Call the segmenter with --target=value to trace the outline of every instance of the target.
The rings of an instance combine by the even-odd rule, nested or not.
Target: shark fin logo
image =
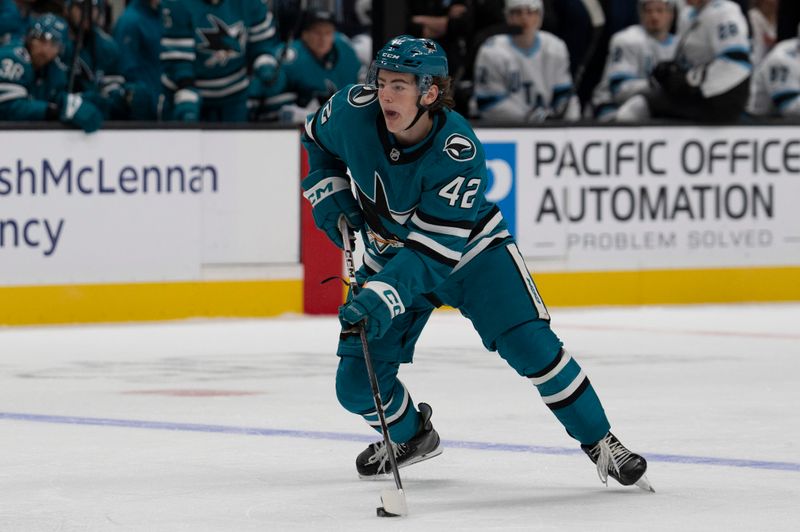
[[[454,160],[460,162],[465,162],[473,159],[477,152],[476,146],[471,139],[459,134],[454,134],[447,138],[443,151]]]
[[[349,90],[347,99],[350,104],[355,107],[364,107],[370,104],[377,99],[377,88],[366,85],[355,85]]]
[[[197,48],[209,56],[204,62],[206,67],[211,68],[227,65],[230,61],[243,55],[246,44],[247,35],[243,22],[237,22],[230,24],[211,14],[207,14],[207,19],[212,27],[204,28],[196,28],[196,32],[200,37],[201,41]]]
[[[383,253],[388,247],[402,247],[403,245],[399,238],[387,227],[384,221],[393,222],[399,225],[404,225],[415,210],[416,206],[406,211],[400,211],[392,210],[390,206],[387,192],[380,174],[375,170],[374,179],[374,188],[372,196],[364,192],[356,181],[356,190],[359,203],[362,207],[362,212],[368,228],[368,235],[379,253]]]

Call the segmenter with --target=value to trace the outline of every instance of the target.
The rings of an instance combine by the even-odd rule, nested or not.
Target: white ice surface
[[[657,493],[599,483],[594,467],[562,430],[526,379],[518,377],[496,354],[485,351],[469,323],[453,312],[436,312],[419,342],[415,363],[400,372],[415,401],[429,401],[446,450],[440,457],[402,470],[410,515],[404,518],[380,519],[375,516],[381,490],[393,484],[357,480],[353,459],[376,434],[337,404],[334,389],[337,319],[296,317],[243,321],[192,321],[171,323],[35,328],[0,328],[0,531],[142,531],[423,530],[794,531],[800,529],[800,304],[663,307],[579,310],[553,308],[553,326],[590,377],[622,442],[649,458],[649,477]]]

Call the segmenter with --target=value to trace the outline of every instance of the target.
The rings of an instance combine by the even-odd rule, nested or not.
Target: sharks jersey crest
[[[197,49],[210,55],[205,61],[205,65],[210,68],[217,66],[225,66],[232,59],[237,58],[243,54],[245,48],[246,36],[244,25],[241,21],[229,25],[212,14],[208,14],[207,18],[212,27],[206,28],[201,27],[196,29],[201,41]]]
[[[404,225],[414,211],[415,207],[404,212],[394,211],[390,208],[383,180],[376,170],[374,175],[375,181],[373,198],[366,194],[360,187],[356,186],[359,203],[362,207],[363,215],[371,230],[367,235],[381,254],[389,247],[403,247],[403,242],[384,225],[384,219],[393,221],[399,225]]]
[[[347,102],[354,107],[364,107],[370,104],[377,99],[378,92],[376,87],[374,87],[367,85],[355,85],[348,91]]]

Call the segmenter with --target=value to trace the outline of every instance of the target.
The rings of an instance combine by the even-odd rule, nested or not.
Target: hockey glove
[[[652,76],[665,92],[672,96],[680,98],[687,98],[696,97],[700,95],[698,87],[690,84],[687,71],[682,68],[674,61],[665,61],[657,64],[652,73]]]
[[[666,84],[668,79],[675,70],[680,70],[679,66],[673,61],[663,61],[656,64],[656,65],[651,72],[651,76],[658,86],[664,87]]]
[[[85,103],[89,103],[95,106],[105,118],[109,117],[110,106],[110,102],[108,98],[103,96],[96,88],[90,88],[90,89],[81,91],[80,94],[82,99]]]
[[[278,77],[278,64],[275,58],[268,54],[262,54],[255,59],[253,65],[253,73],[265,87],[269,87],[277,81]]]
[[[306,107],[301,107],[295,104],[288,104],[281,107],[277,113],[279,121],[283,123],[296,124],[303,124],[308,116],[310,114],[316,112],[319,107],[319,105],[316,100],[311,100]]]
[[[382,338],[390,327],[393,316],[400,314],[404,309],[395,290],[389,285],[379,282],[365,285],[361,291],[347,303],[339,308],[339,317],[341,322],[347,324],[357,324],[363,321],[368,340]],[[377,291],[381,291],[381,296]]]
[[[364,225],[362,213],[350,189],[349,182],[343,177],[334,176],[322,179],[303,194],[312,204],[312,213],[316,226],[327,234],[328,238],[338,247],[343,249],[342,237],[338,227],[339,217],[344,216],[347,222],[355,231],[359,231]]]
[[[174,96],[174,106],[172,118],[177,121],[190,122],[197,122],[200,117],[200,110],[201,106],[199,94],[194,90],[190,88],[185,88],[177,91]]]
[[[99,109],[91,103],[83,99],[80,94],[65,94],[60,109],[60,119],[63,123],[76,126],[80,128],[87,133],[91,133],[99,129],[103,121],[103,116]]]

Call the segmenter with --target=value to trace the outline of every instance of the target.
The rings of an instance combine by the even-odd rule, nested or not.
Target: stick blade
[[[405,495],[402,489],[386,489],[381,491],[381,496],[382,506],[376,509],[377,516],[382,517],[396,517],[408,515],[408,510]]]

